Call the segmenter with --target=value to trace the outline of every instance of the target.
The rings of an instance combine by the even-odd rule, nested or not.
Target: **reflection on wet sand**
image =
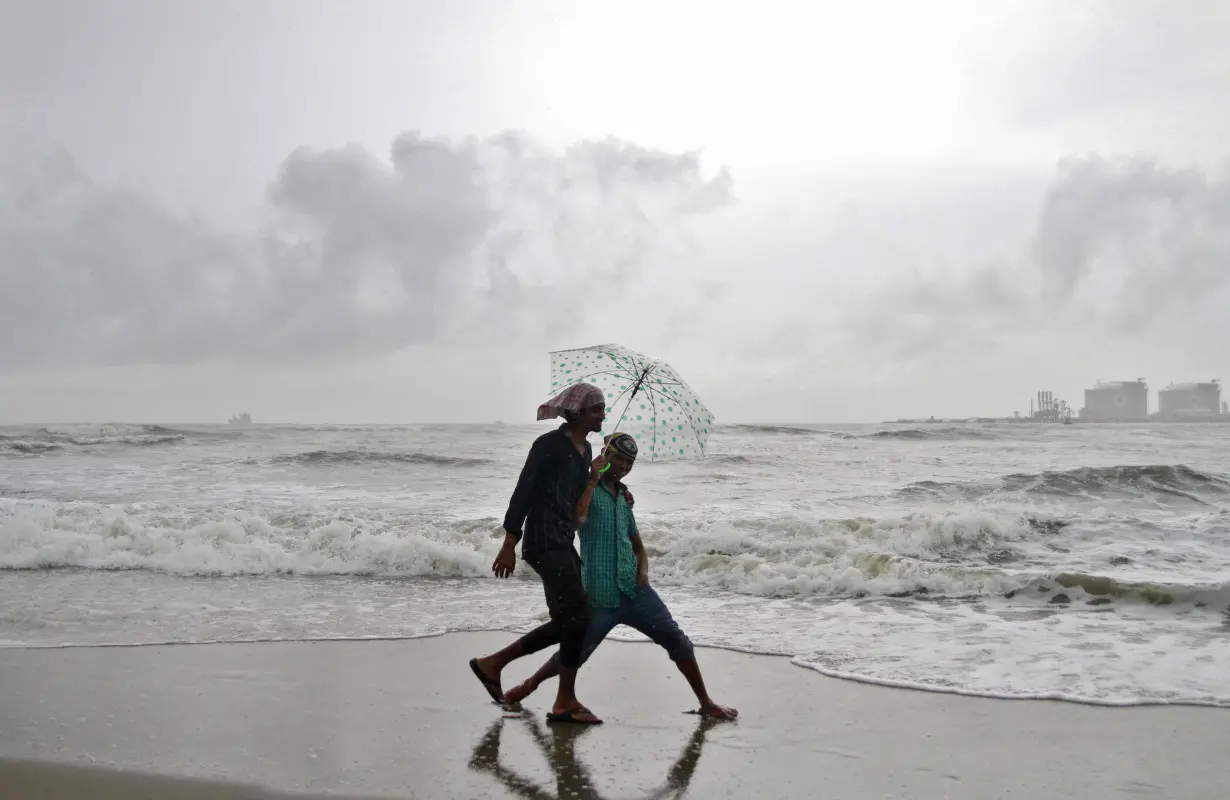
[[[579,760],[576,754],[576,743],[594,727],[589,726],[562,724],[548,725],[529,715],[505,716],[494,722],[477,744],[469,762],[470,769],[490,775],[498,780],[514,795],[535,800],[562,800],[566,798],[580,800],[604,800],[595,786],[589,768]],[[508,725],[523,727],[553,768],[557,781],[553,792],[500,762],[501,738]],[[642,795],[648,800],[681,797],[688,788],[699,762],[707,731],[719,722],[710,718],[700,717],[696,727],[667,773],[663,785]]]

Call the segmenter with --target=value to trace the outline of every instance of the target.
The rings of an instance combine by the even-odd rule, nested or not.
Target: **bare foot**
[[[724,707],[711,702],[702,705],[698,713],[702,716],[728,721],[737,719],[739,713],[736,709]]]
[[[504,699],[505,705],[517,705],[536,690],[537,686],[533,685],[530,681],[526,681],[513,687],[504,693]]]

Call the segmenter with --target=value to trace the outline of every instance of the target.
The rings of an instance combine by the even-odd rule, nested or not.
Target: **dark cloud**
[[[858,311],[850,334],[861,342],[913,357],[982,351],[1030,330],[1060,329],[1075,335],[1159,339],[1217,354],[1230,347],[1230,328],[1223,323],[1230,287],[1230,172],[1171,167],[1144,156],[1109,158],[1090,156],[1065,160],[1039,209],[1035,230],[1024,253],[950,278],[925,276],[900,281]]]
[[[550,328],[563,317],[558,304],[577,301],[601,286],[606,297],[616,297],[658,249],[681,235],[683,219],[713,211],[732,201],[730,173],[705,178],[697,155],[662,153],[613,139],[579,143],[560,153],[510,132],[485,140],[446,141],[406,132],[393,143],[388,161],[356,146],[291,152],[269,186],[269,200],[277,221],[260,233],[238,236],[219,233],[197,220],[178,218],[138,195],[96,185],[66,153],[10,159],[0,181],[0,367],[44,363],[181,363],[211,360],[310,360],[342,355],[387,353],[411,344],[462,336],[478,321]]]
[[[970,65],[979,98],[1014,122],[1032,126],[1095,117],[1130,125],[1137,137],[1152,127],[1173,138],[1177,128],[1193,122],[1205,129],[1230,123],[1224,98],[1230,74],[1230,5],[1220,2],[1157,3],[1150,0],[1098,0],[1076,3],[1053,0],[1024,3],[997,28],[971,46]]]
[[[1152,313],[1161,321],[1175,307],[1185,312],[1227,287],[1230,275],[1224,267],[1230,254],[1230,173],[1168,167],[1144,157],[1108,159],[1094,157],[1071,160],[1062,165],[1060,179],[1043,206],[1031,258],[1041,273],[1045,299],[1066,305],[1076,302],[1097,309],[1102,317],[1121,322],[1139,320],[1147,326]]]

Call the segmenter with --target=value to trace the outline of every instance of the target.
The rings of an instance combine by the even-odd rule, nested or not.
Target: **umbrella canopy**
[[[703,456],[714,417],[694,391],[669,364],[617,343],[551,352],[551,395],[557,394],[570,385],[582,382],[594,384],[603,390],[607,401],[607,422],[602,435],[618,430],[632,435],[637,439],[640,453],[655,461]]]

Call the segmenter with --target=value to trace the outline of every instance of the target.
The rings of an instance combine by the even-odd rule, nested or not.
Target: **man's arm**
[[[593,493],[601,479],[601,470],[605,463],[604,458],[600,457],[592,463],[590,478],[574,509],[574,529],[578,531],[586,520]]]
[[[597,481],[591,479],[587,484],[575,508],[574,515],[574,529],[579,531],[587,519],[588,510],[592,500],[592,494],[597,485]]]
[[[649,586],[648,572],[649,566],[648,556],[640,536],[633,534],[630,538],[634,554],[636,555],[637,561],[637,576],[636,581],[638,586]]]
[[[534,489],[540,469],[545,461],[549,447],[547,437],[540,437],[532,445],[509,503],[503,523],[506,539],[510,537],[514,545],[523,536],[523,528],[531,503]]]
[[[649,565],[648,555],[645,549],[637,527],[634,516],[630,520],[629,534],[632,548],[637,560],[637,575],[636,582],[638,586],[649,586],[649,581],[648,575]]]
[[[505,535],[503,543],[492,566],[493,573],[500,578],[510,577],[515,570],[516,558],[515,550],[517,542],[522,538],[524,525],[530,506],[540,470],[547,456],[548,448],[546,437],[541,437],[533,443],[511,498],[503,524]]]

